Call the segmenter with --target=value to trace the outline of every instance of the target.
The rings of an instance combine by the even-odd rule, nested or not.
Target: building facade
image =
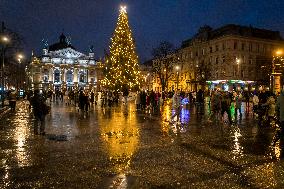
[[[190,39],[183,41],[181,46],[175,53],[176,61],[173,62],[172,71],[173,77],[169,79],[169,90],[178,88],[185,91],[197,90],[205,86],[213,89],[217,87],[225,89],[225,90],[229,88],[251,87],[256,84],[269,86],[273,56],[278,49],[283,49],[284,45],[284,41],[279,32],[244,26],[230,24],[216,29],[206,26],[200,28],[197,34]],[[153,86],[161,85],[156,81],[154,81]],[[174,70],[175,67],[179,68],[181,70]],[[154,63],[160,60],[153,60]]]
[[[253,83],[257,83],[260,85],[269,85],[269,83],[271,72],[272,58],[277,49],[283,48],[284,44],[283,39],[278,31],[272,31],[268,30],[230,24],[214,30],[208,26],[200,28],[198,33],[192,38],[183,42],[179,52],[180,55],[187,65],[195,68],[195,79],[199,84],[201,80],[205,80],[214,87],[214,85],[225,83],[237,86],[249,85]]]
[[[42,55],[39,57],[32,57],[32,61],[28,69],[28,73],[30,84],[31,89],[54,90],[73,90],[86,89],[90,90],[99,89],[100,80],[102,76],[101,69],[102,71],[102,66],[100,61],[96,61],[95,59],[93,50],[91,48],[88,55],[82,53],[76,50],[68,41],[65,35],[62,34],[59,38],[59,42],[54,44],[50,46],[47,45],[44,47]]]

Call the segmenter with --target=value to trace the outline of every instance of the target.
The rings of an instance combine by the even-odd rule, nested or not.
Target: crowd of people
[[[178,123],[183,105],[188,104],[192,107],[195,107],[196,113],[197,115],[204,114],[205,109],[209,111],[208,118],[209,121],[222,121],[231,124],[235,123],[243,118],[243,113],[247,113],[251,112],[254,118],[258,120],[260,125],[269,125],[276,122],[281,123],[283,128],[284,106],[284,92],[276,95],[268,91],[262,90],[257,92],[241,91],[220,91],[222,90],[204,91],[200,89],[198,91],[186,92],[178,90],[177,91],[161,92],[147,91],[143,90],[139,91],[135,94],[135,99],[136,109],[141,112],[159,115],[162,108],[165,102],[171,103],[173,111],[170,122],[174,122],[174,118]],[[40,123],[44,125],[44,117],[49,111],[49,105],[53,102],[61,102],[67,106],[75,106],[83,115],[87,114],[93,106],[99,106],[103,108],[108,107],[117,106],[119,102],[123,102],[126,106],[128,102],[129,93],[128,89],[121,92],[106,90],[98,92],[81,89],[77,91],[72,90],[66,91],[57,90],[54,92],[50,90],[40,93],[39,90],[31,91],[26,92],[25,96],[34,110],[34,115],[36,119],[36,124]],[[16,98],[13,92],[9,94],[10,105],[12,109],[15,109]],[[40,133],[44,133],[44,127],[45,126],[40,127]],[[242,112],[242,106],[246,110]],[[282,132],[284,135],[284,129]]]

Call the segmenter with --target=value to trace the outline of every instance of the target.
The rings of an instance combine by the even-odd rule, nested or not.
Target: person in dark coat
[[[202,90],[200,88],[196,95],[197,109],[197,113],[202,113],[204,108],[203,109],[204,105],[204,94]]]
[[[95,96],[93,91],[92,90],[91,95],[90,101],[93,106],[94,100],[94,96]]]
[[[49,108],[45,103],[45,99],[41,94],[40,96],[39,90],[35,90],[34,92],[34,96],[32,97],[31,102],[33,109],[33,113],[35,117],[34,133],[37,134],[44,135],[45,133],[45,117],[48,113],[49,112]],[[40,128],[40,133],[38,133],[38,128]],[[40,127],[38,126],[39,124],[40,122]]]
[[[84,95],[83,91],[80,91],[79,94],[79,102],[78,107],[79,105],[79,110],[81,110],[81,112],[84,112],[85,102]]]

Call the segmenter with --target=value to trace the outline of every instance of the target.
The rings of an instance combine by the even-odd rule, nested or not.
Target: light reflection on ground
[[[116,119],[111,119],[104,124],[100,128],[101,135],[105,145],[105,148],[109,155],[110,160],[113,164],[115,171],[119,173],[124,173],[130,165],[133,153],[137,150],[138,145],[139,141],[139,130],[136,124],[137,123],[135,112],[131,112],[131,107],[129,107],[130,111],[128,112],[124,110],[128,108],[124,105],[121,106],[122,111],[118,112],[113,112],[113,116]],[[100,119],[104,119],[101,116]],[[107,111],[112,111],[111,109]]]
[[[194,107],[184,107],[181,112],[181,124],[169,123],[170,118],[173,113],[170,102],[161,108],[161,115],[145,114],[135,110],[133,102],[127,106],[121,105],[111,108],[94,107],[87,116],[81,116],[74,107],[67,107],[62,104],[53,104],[51,115],[48,114],[46,132],[49,134],[60,135],[64,134],[68,135],[68,140],[62,142],[49,140],[48,137],[33,136],[32,120],[26,110],[21,109],[13,116],[1,123],[1,149],[0,153],[2,174],[0,184],[0,188],[115,188],[130,188],[134,186],[138,188],[248,188],[283,188],[284,173],[283,162],[280,158],[280,144],[276,143],[275,147],[270,146],[274,132],[271,130],[259,127],[254,123],[251,117],[245,118],[233,126],[226,124],[219,120],[215,122],[207,122],[207,117],[210,112],[207,108],[204,115],[197,115]],[[99,187],[99,183],[108,183],[103,187]]]

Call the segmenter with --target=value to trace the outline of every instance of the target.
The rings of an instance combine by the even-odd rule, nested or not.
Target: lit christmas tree
[[[137,90],[140,86],[141,79],[138,62],[138,57],[136,53],[135,48],[134,42],[132,37],[132,33],[128,23],[128,18],[125,6],[121,7],[117,25],[112,38],[111,37],[110,52],[106,58],[105,77],[102,83],[106,88],[117,90],[132,89]]]

